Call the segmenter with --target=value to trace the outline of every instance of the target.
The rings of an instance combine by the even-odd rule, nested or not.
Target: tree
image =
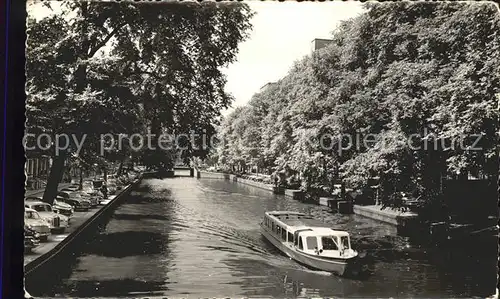
[[[473,173],[478,176],[494,178],[498,170],[497,135],[499,131],[497,106],[500,83],[497,70],[500,54],[498,33],[500,22],[497,7],[490,3],[475,4],[463,3],[373,3],[367,4],[365,13],[345,22],[334,31],[329,45],[296,63],[286,76],[268,88],[254,96],[265,109],[258,121],[251,121],[240,111],[251,111],[252,103],[234,112],[221,127],[221,131],[231,135],[230,144],[249,143],[250,139],[233,132],[236,125],[239,132],[262,132],[260,150],[253,154],[274,167],[275,171],[286,173],[289,181],[301,178],[304,189],[331,188],[334,182],[341,179],[354,188],[365,188],[372,177],[377,177],[380,181],[382,201],[387,206],[401,206],[400,192],[410,192],[426,203],[436,202],[442,176],[458,173]],[[238,160],[241,153],[232,150],[230,145],[224,152],[226,161]]]
[[[232,98],[223,91],[225,80],[219,69],[234,60],[238,43],[246,37],[245,32],[250,28],[249,19],[252,15],[246,5],[237,3],[223,5],[212,3],[167,3],[163,4],[141,3],[88,2],[66,1],[60,4],[63,13],[45,18],[38,22],[29,20],[27,61],[28,111],[28,128],[55,134],[72,134],[79,137],[87,136],[84,151],[89,155],[100,153],[94,146],[99,146],[101,134],[145,134],[148,127],[157,135],[166,130],[176,134],[192,131],[213,133],[213,124],[221,108],[227,107]],[[54,161],[44,197],[45,202],[53,202],[63,170],[65,157],[76,148],[74,143],[68,150],[54,156]],[[190,144],[186,155],[204,155],[208,150],[195,152]]]

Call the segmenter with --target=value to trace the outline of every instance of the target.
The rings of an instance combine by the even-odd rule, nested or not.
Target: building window
[[[27,164],[27,172],[28,176],[32,176],[33,172],[33,167],[32,169],[33,163],[32,159],[28,159]]]
[[[34,159],[33,162],[33,175],[35,178],[38,177],[38,159]]]

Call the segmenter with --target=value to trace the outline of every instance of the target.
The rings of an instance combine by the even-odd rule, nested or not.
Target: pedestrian
[[[105,183],[103,182],[101,189],[101,191],[103,194],[103,198],[105,199],[109,198],[107,196],[108,191],[107,193],[107,187]]]

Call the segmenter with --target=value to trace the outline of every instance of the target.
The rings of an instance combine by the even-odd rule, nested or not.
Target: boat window
[[[277,225],[276,228],[276,232],[279,236],[280,232],[280,228],[281,230],[280,226]]]
[[[322,249],[325,250],[338,250],[338,248],[336,244],[337,241],[335,236],[325,236],[323,237],[322,238]]]
[[[306,238],[307,248],[310,250],[316,249],[318,248],[318,244],[317,239],[315,236],[309,236]]]
[[[299,241],[298,248],[301,250],[303,250],[303,246],[302,237],[299,237]]]
[[[271,224],[272,231],[274,232],[275,230],[275,224],[273,221]]]
[[[299,240],[298,234],[296,231],[294,234],[294,246],[296,246],[297,248]]]
[[[285,241],[286,241],[287,235],[287,231],[284,229],[282,229],[281,234],[282,240]]]
[[[349,240],[347,236],[342,236],[341,239],[342,248],[344,249],[348,249],[350,248],[349,244]]]
[[[288,232],[288,242],[292,242],[293,244],[294,240],[294,237],[292,233]]]

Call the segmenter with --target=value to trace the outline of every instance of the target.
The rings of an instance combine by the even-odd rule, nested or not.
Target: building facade
[[[28,158],[25,164],[26,185],[26,189],[29,190],[41,189],[45,186],[50,170],[51,162],[51,158],[47,156],[41,156],[43,157]]]
[[[312,41],[312,52],[313,52],[325,47],[333,41],[329,39],[321,39],[317,38]]]

